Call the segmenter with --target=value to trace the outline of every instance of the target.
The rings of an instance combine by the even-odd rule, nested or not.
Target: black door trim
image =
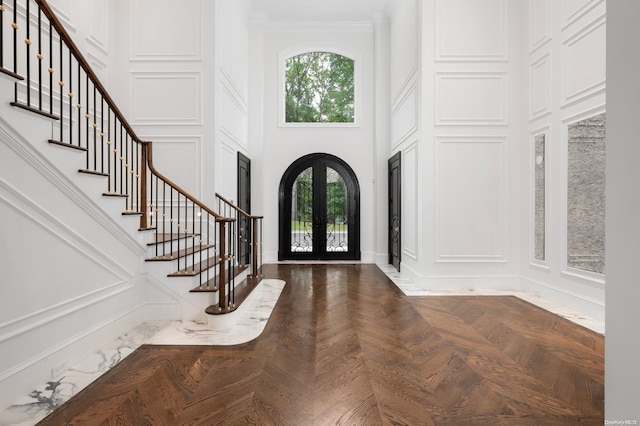
[[[388,160],[388,200],[389,204],[388,221],[388,240],[389,264],[393,265],[400,272],[401,252],[401,160],[401,153],[400,151]]]
[[[361,259],[360,242],[360,194],[358,180],[352,168],[340,158],[330,154],[322,153],[313,153],[302,157],[291,164],[282,176],[279,188],[279,245],[278,260],[305,260],[357,260]],[[348,252],[329,252],[319,253],[315,250],[311,252],[291,252],[291,213],[292,201],[290,196],[293,183],[300,173],[309,167],[322,168],[330,167],[340,173],[344,180],[347,188],[349,206],[348,231]]]
[[[251,160],[239,151],[237,153],[237,206],[251,215]],[[238,219],[238,260],[241,265],[247,265],[250,263],[251,248],[250,240],[251,241],[252,224],[250,220],[239,214]]]

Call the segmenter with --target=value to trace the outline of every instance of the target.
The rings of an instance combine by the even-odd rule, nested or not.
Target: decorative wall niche
[[[545,155],[545,149],[546,135],[543,133],[536,136],[534,140],[535,147],[534,164],[534,174],[535,190],[534,213],[535,217],[534,224],[534,259],[542,262],[546,260],[545,241],[545,234],[546,228],[545,224],[546,216],[545,193],[546,182],[545,181],[545,164],[546,160]]]
[[[568,125],[567,206],[567,267],[603,274],[605,269],[605,141],[606,132],[605,127],[606,117],[604,113]]]

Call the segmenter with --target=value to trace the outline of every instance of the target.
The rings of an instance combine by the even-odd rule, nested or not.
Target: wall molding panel
[[[204,19],[202,11],[202,2],[198,0],[180,3],[180,7],[176,7],[176,3],[169,0],[139,0],[130,3],[130,61],[202,61],[202,20]],[[151,16],[147,11],[149,10],[155,10]],[[175,23],[182,23],[189,23],[188,25]]]
[[[103,60],[99,58],[95,55],[89,52],[86,56],[86,58],[89,63],[91,67],[98,77],[103,84],[108,84],[107,65]]]
[[[49,3],[56,15],[62,22],[67,30],[74,33],[78,30],[72,23],[73,21],[72,17],[73,15],[73,3],[69,0],[56,0]]]
[[[222,65],[219,70],[222,77],[220,80],[223,88],[229,97],[235,104],[244,116],[248,116],[248,100],[246,96]]]
[[[600,5],[604,3],[604,0],[562,0],[561,14],[562,18],[562,29],[564,30],[579,20]]]
[[[508,60],[507,50],[507,2],[503,0],[436,0],[435,15],[436,47],[436,61],[464,61],[503,62]]]
[[[397,148],[398,146],[411,137],[418,131],[418,97],[417,82],[414,80],[414,84],[407,89],[404,94],[393,106],[392,113],[391,130],[392,150]]]
[[[106,20],[104,17],[108,16],[107,4],[105,0],[91,0],[90,4],[91,10],[91,25],[89,29],[89,34],[86,38],[87,41],[105,55],[108,54],[108,28]]]
[[[506,262],[508,226],[507,163],[507,136],[435,136],[436,159],[435,182],[436,189],[434,202],[435,216],[434,243],[437,263],[502,263]],[[461,169],[458,164],[466,164],[465,168]]]
[[[606,87],[606,49],[605,45],[606,35],[606,15],[601,15],[575,34],[562,42],[562,108],[576,103],[596,94],[603,93]]]
[[[0,324],[0,342],[32,330],[53,319],[59,318],[90,305],[113,296],[132,287],[133,275],[123,266],[114,261],[111,257],[83,238],[40,206],[23,195],[4,180],[0,179],[0,204],[6,206],[22,219],[28,221],[45,236],[52,240],[57,241],[58,251],[67,250],[67,256],[75,255],[78,259],[83,259],[82,265],[86,268],[87,262],[103,271],[102,277],[93,269],[91,282],[92,286],[87,283],[86,292],[67,299],[61,294],[63,300],[47,307],[12,319]],[[66,272],[72,276],[78,272],[70,269]],[[63,279],[57,275],[56,280]]]
[[[529,21],[530,27],[530,31],[529,44],[530,54],[539,49],[552,39],[551,18],[551,0],[531,0],[529,13],[530,17]]]
[[[418,230],[423,227],[418,223],[419,213],[419,207],[418,200],[420,199],[418,181],[419,183],[418,150],[418,140],[415,140],[402,150],[402,183],[403,193],[407,195],[402,197],[402,215],[403,229],[411,229],[415,232],[402,232],[402,254],[412,259],[418,260]]]
[[[202,125],[202,72],[177,72],[147,71],[145,72],[131,72],[130,76],[131,110],[133,118],[133,124],[144,125],[169,126],[176,125]]]
[[[203,139],[202,135],[144,135],[143,139],[152,141],[154,148],[154,162],[160,171],[171,168],[172,172],[172,179],[199,198],[202,198],[202,174],[203,160],[202,151]],[[177,168],[178,164],[188,166],[185,168]]]
[[[544,175],[545,187],[544,201],[545,207],[545,231],[549,228],[549,221],[550,191],[546,188],[551,185],[550,178],[550,167],[549,165],[553,163],[549,157],[549,152],[551,129],[550,125],[545,125],[530,132],[529,139],[528,162],[529,166],[528,171],[528,195],[529,207],[527,216],[529,221],[528,247],[529,265],[546,271],[550,270],[547,251],[545,248],[545,260],[543,261],[536,259],[535,254],[535,216],[536,194],[535,190],[536,182],[536,178],[535,167],[537,163],[536,158],[536,138],[541,135],[545,135],[545,147],[542,161],[545,165]],[[547,241],[548,237],[547,232],[545,232],[545,246],[548,246]]]
[[[417,85],[417,76],[418,70],[417,65],[409,72],[395,94],[392,94],[392,104],[391,106],[392,112],[396,111],[401,105],[404,101],[403,99],[407,97],[408,93]]]
[[[10,127],[4,119],[0,116],[0,140],[1,140],[32,167],[48,180],[83,211],[87,212],[91,217],[135,254],[140,255],[146,254],[146,248],[142,246],[105,212],[93,202],[84,197],[83,191],[61,173],[39,152],[34,149],[29,142],[22,138],[17,138],[6,130]]]
[[[530,94],[529,117],[530,121],[539,119],[551,113],[551,89],[552,79],[551,72],[552,68],[551,57],[551,52],[549,52],[530,65]]]
[[[436,82],[436,125],[463,125],[508,126],[507,99],[507,73],[503,72],[436,72],[435,78]]]

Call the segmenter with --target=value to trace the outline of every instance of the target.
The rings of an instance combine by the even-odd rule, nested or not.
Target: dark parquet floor
[[[513,297],[404,297],[375,265],[265,265],[266,277],[284,279],[287,283],[262,335],[254,341],[231,347],[183,346],[143,346],[42,421],[43,425],[392,425],[542,425],[603,424],[604,394],[604,337]]]

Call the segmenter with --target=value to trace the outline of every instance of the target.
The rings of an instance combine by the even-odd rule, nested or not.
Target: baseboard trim
[[[576,311],[585,316],[603,323],[605,322],[605,302],[545,283],[539,282],[528,278],[520,277],[521,284],[520,290],[543,298]]]

